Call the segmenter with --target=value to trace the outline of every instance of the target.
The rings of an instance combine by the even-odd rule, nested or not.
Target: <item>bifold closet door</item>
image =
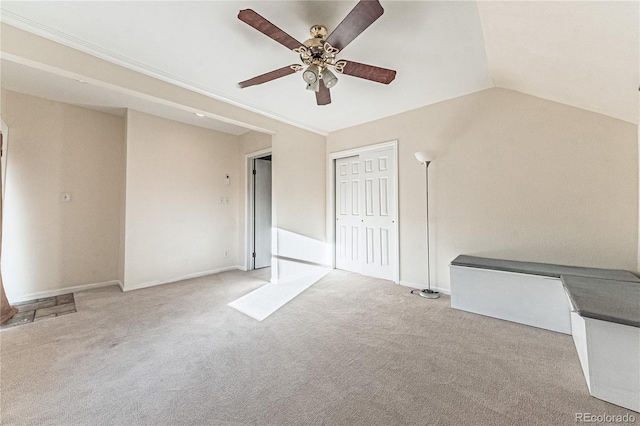
[[[336,160],[336,267],[374,277],[391,280],[396,280],[396,266],[397,239],[395,210],[396,212],[395,154],[393,149],[385,149],[377,151],[364,153],[359,156]]]

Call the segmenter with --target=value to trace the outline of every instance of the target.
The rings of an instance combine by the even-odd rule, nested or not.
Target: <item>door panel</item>
[[[389,216],[388,183],[388,177],[379,178],[379,211],[381,216]]]
[[[359,158],[355,156],[336,160],[336,259],[336,268],[360,273],[360,231],[361,224],[360,219],[360,197]]]
[[[254,217],[255,221],[254,230],[254,269],[262,268],[271,266],[271,251],[272,201],[271,192],[272,194],[271,164],[271,160],[256,159],[254,162]]]
[[[395,205],[395,154],[393,149],[384,149],[379,151],[363,153],[360,157],[364,165],[367,193],[365,200],[367,213],[363,223],[367,230],[367,261],[362,270],[362,274],[390,280],[396,280],[396,256],[397,238],[394,214],[396,210]]]

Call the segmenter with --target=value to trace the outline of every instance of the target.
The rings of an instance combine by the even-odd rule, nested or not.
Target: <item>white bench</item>
[[[595,397],[640,412],[640,279],[628,271],[597,269],[482,258],[470,256],[460,256],[451,262],[451,307],[458,309],[572,335],[590,394]]]

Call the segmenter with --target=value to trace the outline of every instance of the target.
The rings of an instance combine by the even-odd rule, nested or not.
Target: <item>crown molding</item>
[[[4,23],[79,51],[145,75],[203,95],[280,122],[323,136],[328,136],[328,131],[309,126],[287,118],[277,113],[251,105],[221,94],[211,89],[124,56],[72,36],[45,25],[33,21],[4,9],[0,9],[0,22]]]

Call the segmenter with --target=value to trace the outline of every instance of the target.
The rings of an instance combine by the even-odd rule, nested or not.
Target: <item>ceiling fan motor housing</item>
[[[302,44],[309,49],[313,57],[320,58],[324,52],[323,51],[323,47],[325,40],[328,36],[328,32],[325,26],[321,25],[315,25],[310,28],[310,38]]]
[[[324,40],[327,38],[328,34],[327,28],[325,26],[316,24],[317,25],[313,25],[310,29],[310,34],[312,38],[318,38],[322,40]]]

